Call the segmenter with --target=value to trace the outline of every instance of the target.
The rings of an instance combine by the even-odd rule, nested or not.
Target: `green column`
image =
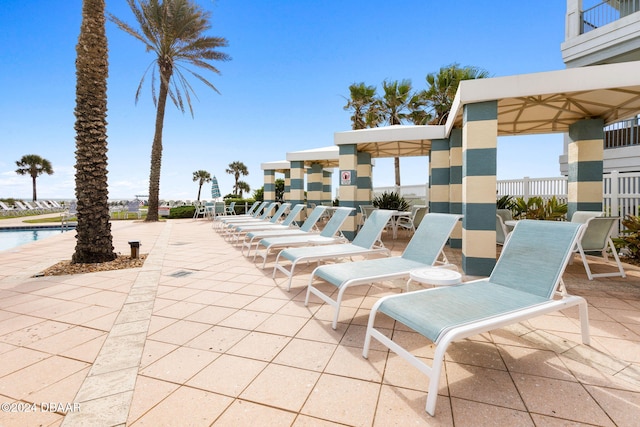
[[[273,202],[275,201],[275,170],[264,170],[264,201]]]

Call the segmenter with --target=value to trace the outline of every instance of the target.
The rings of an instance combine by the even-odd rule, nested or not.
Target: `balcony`
[[[587,3],[579,0],[567,0],[566,32],[564,41],[561,46],[563,61],[569,68],[600,64],[640,60],[640,12],[640,0],[617,1],[611,0],[602,2],[586,8]]]

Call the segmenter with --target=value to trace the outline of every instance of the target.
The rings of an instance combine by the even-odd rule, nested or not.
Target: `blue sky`
[[[198,0],[199,5],[213,13],[210,35],[225,37],[230,44],[224,50],[233,60],[216,64],[222,75],[207,75],[221,96],[193,80],[198,99],[193,101],[194,119],[168,103],[164,129],[164,145],[160,191],[161,199],[196,199],[198,189],[191,173],[202,168],[217,176],[223,194],[232,192],[233,178],[223,171],[232,161],[243,161],[251,173],[243,178],[254,189],[263,186],[262,162],[283,160],[288,152],[333,145],[333,133],[350,129],[349,112],[343,110],[350,83],[362,82],[379,87],[384,80],[411,79],[414,88],[426,88],[425,75],[451,63],[482,67],[494,77],[564,69],[559,46],[564,39],[565,1],[495,0],[491,2],[411,0],[396,3],[383,0]],[[74,198],[75,51],[81,20],[81,0],[3,0],[0,9],[0,84],[4,91],[0,99],[0,197],[31,198],[31,179],[15,174],[15,161],[27,154],[37,154],[51,161],[55,174],[38,177],[38,198]],[[154,57],[144,51],[143,45],[108,22],[109,58],[108,102],[109,194],[112,199],[129,199],[148,192],[149,163],[155,115],[148,78],[137,106],[133,100],[139,81]],[[558,176],[558,156],[562,154],[562,135],[498,138],[498,179]],[[402,184],[424,184],[427,180],[427,158],[402,158]],[[376,159],[373,186],[394,185],[392,159]],[[124,0],[107,0],[107,10],[130,24],[136,24]],[[206,196],[211,186],[205,185],[202,192]]]

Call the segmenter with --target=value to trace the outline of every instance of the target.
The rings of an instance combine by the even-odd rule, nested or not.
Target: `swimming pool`
[[[66,231],[74,230],[74,228],[63,228],[59,226],[35,226],[31,227],[26,227],[0,228],[0,251],[11,249],[31,242],[41,240],[51,236],[60,234]]]

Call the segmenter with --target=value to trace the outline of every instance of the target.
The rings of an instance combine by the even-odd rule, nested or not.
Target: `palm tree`
[[[470,66],[461,67],[457,64],[453,64],[440,68],[439,73],[430,73],[426,77],[428,87],[424,94],[428,106],[434,114],[429,124],[443,125],[446,121],[459,85],[460,81],[465,80],[484,78],[489,77],[489,73],[481,68]]]
[[[75,252],[72,257],[72,263],[98,263],[112,261],[117,257],[112,241],[108,200],[107,169],[107,141],[106,126],[108,59],[108,49],[105,31],[105,0],[83,0],[81,29],[76,50],[76,105],[75,109],[76,151],[75,193],[77,200],[77,231]]]
[[[211,182],[212,178],[210,173],[206,171],[202,170],[198,170],[198,171],[193,172],[193,180],[194,182],[199,181],[199,188],[198,190],[197,201],[200,201],[201,189],[204,183],[206,183]]]
[[[191,94],[195,94],[191,85],[181,70],[187,72],[210,88],[219,93],[216,87],[201,75],[180,65],[186,63],[219,74],[219,70],[208,61],[225,61],[231,59],[228,55],[215,49],[229,45],[225,38],[204,36],[204,33],[212,27],[209,22],[210,14],[189,0],[126,0],[141,30],[136,29],[110,14],[109,19],[116,24],[119,28],[137,39],[145,45],[147,51],[155,53],[157,57],[152,65],[152,95],[154,103],[157,107],[154,138],[152,147],[149,189],[149,209],[146,221],[158,221],[158,210],[163,126],[167,96],[184,114],[185,100],[192,115]],[[155,85],[156,67],[159,71],[160,78],[158,97],[156,97]],[[139,97],[146,71],[139,84],[136,94],[136,103]]]
[[[249,184],[244,181],[238,181],[237,184],[238,194],[241,199],[244,191],[248,192],[250,191],[250,187]]]
[[[235,183],[233,188],[234,190],[234,195],[241,194],[243,190],[239,189],[240,177],[242,176],[246,176],[249,174],[247,166],[243,163],[239,161],[234,161],[227,166],[230,166],[226,169],[226,173],[234,175]]]
[[[368,86],[363,82],[357,84],[355,83],[349,86],[350,96],[347,100],[347,104],[342,108],[346,111],[352,111],[351,120],[353,130],[375,127],[379,124],[378,103],[376,97],[376,86]]]
[[[410,80],[405,79],[399,82],[397,81],[383,81],[383,90],[384,92],[379,100],[380,110],[381,119],[391,125],[399,125],[409,117],[409,103],[412,98],[412,85]],[[395,183],[396,187],[400,187],[400,164],[399,157],[394,157],[395,179]]]
[[[24,155],[19,161],[15,161],[18,168],[15,172],[19,175],[29,175],[32,179],[32,200],[37,201],[36,181],[37,177],[44,173],[50,175],[54,173],[50,161],[34,154],[30,154],[28,155]]]

